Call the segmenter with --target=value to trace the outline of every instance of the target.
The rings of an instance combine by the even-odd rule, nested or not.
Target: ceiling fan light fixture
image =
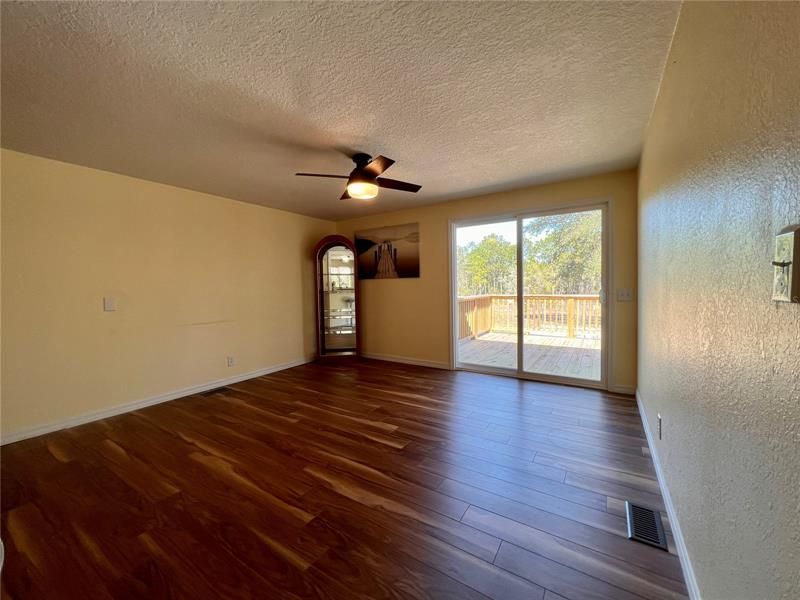
[[[358,180],[354,181],[351,180],[347,185],[347,193],[353,198],[363,200],[373,199],[378,196],[379,186],[373,181]]]
[[[347,179],[346,191],[341,195],[340,200],[356,199],[361,200],[369,200],[377,197],[381,187],[401,191],[415,193],[421,189],[420,185],[387,178],[381,175],[396,162],[382,155],[373,158],[364,153],[357,153],[351,157],[356,166],[349,175],[340,175],[313,173],[296,173],[296,176]]]

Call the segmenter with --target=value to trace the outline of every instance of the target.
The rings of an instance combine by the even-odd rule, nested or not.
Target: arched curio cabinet
[[[317,340],[317,357],[349,355],[357,355],[359,351],[358,299],[355,246],[348,238],[338,235],[324,237],[314,248]]]

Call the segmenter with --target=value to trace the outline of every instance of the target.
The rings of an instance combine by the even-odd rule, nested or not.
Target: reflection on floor
[[[565,336],[525,335],[524,340],[524,370],[535,373],[591,380],[600,380],[601,374],[600,339],[569,338]],[[517,348],[515,333],[485,333],[474,339],[464,339],[459,342],[458,355],[459,362],[491,367],[515,369]]]

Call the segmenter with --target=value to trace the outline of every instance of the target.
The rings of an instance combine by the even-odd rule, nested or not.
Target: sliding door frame
[[[450,360],[450,369],[508,376],[522,379],[608,390],[610,366],[613,362],[613,351],[610,333],[613,329],[613,304],[610,300],[609,288],[612,277],[611,245],[613,232],[611,228],[611,203],[607,200],[547,207],[530,211],[449,221]],[[524,292],[522,228],[524,219],[584,211],[601,210],[602,234],[601,269],[601,376],[599,381],[528,372],[524,371],[524,316],[523,312]],[[511,369],[485,366],[459,362],[457,354],[459,329],[457,299],[457,228],[474,225],[485,225],[516,220],[517,330],[517,369]]]

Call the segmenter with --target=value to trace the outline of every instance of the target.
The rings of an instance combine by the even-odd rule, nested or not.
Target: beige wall
[[[800,3],[692,3],[684,4],[645,146],[640,173],[640,247],[639,390],[652,431],[659,411],[663,418],[663,439],[655,444],[703,598],[708,600],[797,599],[800,591],[800,305],[770,302],[774,235],[787,224],[800,222]]]
[[[613,279],[611,289],[636,286],[636,171],[630,170],[461,200],[336,223],[338,232],[351,237],[355,231],[381,226],[418,222],[420,226],[420,247],[421,275],[420,279],[370,280],[361,283],[363,349],[366,354],[423,361],[446,366],[450,360],[449,273],[449,221],[523,213],[541,209],[555,208],[597,201],[609,201],[611,209]],[[614,311],[614,326],[610,334],[614,350],[614,360],[609,379],[611,386],[633,389],[635,385],[636,363],[636,309],[634,303],[617,303],[611,293],[610,298]]]
[[[334,229],[333,223],[96,170],[2,150],[2,433],[8,434],[211,381],[303,359],[314,353],[312,269],[310,251],[317,240]],[[117,297],[118,312],[103,313],[102,296]],[[235,356],[235,367],[226,367],[226,355]]]

